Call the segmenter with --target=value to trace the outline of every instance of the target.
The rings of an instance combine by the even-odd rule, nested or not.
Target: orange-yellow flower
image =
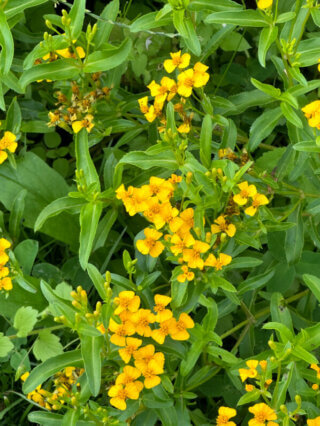
[[[147,390],[156,386],[161,383],[161,379],[158,374],[162,374],[164,372],[163,367],[163,363],[159,362],[158,363],[156,359],[152,359],[147,365],[142,368],[141,372],[145,379],[144,381],[144,385]]]
[[[308,419],[307,421],[307,425],[310,426],[320,426],[320,416],[319,416],[316,418],[312,419]]]
[[[204,86],[208,82],[209,74],[205,71],[209,68],[199,62],[194,66],[194,69],[191,68],[183,72],[178,75],[178,92],[181,96],[186,97],[191,97],[193,87],[198,88]]]
[[[6,277],[0,280],[0,290],[11,291],[13,287],[11,278],[10,277]]]
[[[136,386],[141,389],[139,391],[143,388],[143,384],[140,382],[136,382],[137,379],[141,376],[141,372],[136,368],[131,366],[125,366],[122,373],[117,376],[115,384],[118,385],[122,384],[124,386],[130,383],[135,383]]]
[[[148,122],[152,122],[158,117],[162,114],[162,111],[164,104],[163,102],[158,102],[155,100],[154,104],[150,106],[148,112],[144,114]]]
[[[79,57],[81,59],[85,57],[85,53],[84,49],[80,46],[79,46],[75,48],[76,52],[76,53],[71,49],[70,48],[60,49],[55,52],[57,53],[64,58],[75,58]]]
[[[1,266],[0,264],[0,278],[3,278],[9,275],[9,268],[4,266]]]
[[[133,356],[135,360],[134,363],[136,368],[137,368],[141,371],[148,365],[151,360],[155,360],[158,364],[164,365],[165,358],[163,353],[161,352],[156,352],[155,354],[155,349],[154,345],[150,344],[141,348],[134,353]]]
[[[247,203],[249,198],[253,198],[257,193],[257,191],[255,185],[248,185],[248,181],[244,181],[237,185],[240,189],[240,193],[234,195],[233,199],[235,203],[241,206],[246,204]]]
[[[188,281],[192,281],[194,278],[194,272],[190,271],[189,270],[187,265],[183,265],[181,266],[182,272],[182,274],[180,274],[177,276],[177,280],[182,283],[183,283],[187,280]]]
[[[250,384],[246,384],[245,386],[245,390],[248,392],[252,392],[255,388],[256,387]]]
[[[140,339],[135,338],[131,337],[127,337],[126,340],[126,346],[123,348],[119,349],[119,354],[122,359],[126,364],[130,362],[131,358],[142,344],[142,340]]]
[[[191,208],[187,208],[187,209],[182,211],[179,216],[183,221],[183,223],[178,229],[180,234],[184,234],[190,230],[194,225],[194,210]],[[171,232],[177,232],[175,231],[171,230],[173,231]]]
[[[175,174],[171,174],[171,177],[167,180],[172,184],[176,184],[181,182],[182,180],[182,176],[179,176]]]
[[[157,313],[156,317],[156,321],[158,322],[162,322],[167,320],[171,318],[172,316],[172,311],[168,309],[166,309],[166,307],[172,300],[172,298],[164,295],[156,294],[154,297],[155,305],[153,309]]]
[[[189,133],[191,129],[190,124],[189,122],[184,122],[184,123],[180,125],[177,129],[178,132],[181,133]]]
[[[198,240],[196,240],[192,248],[184,249],[183,252],[183,259],[188,265],[188,267],[193,268],[197,268],[201,270],[203,269],[204,265],[204,261],[201,257],[201,253],[202,254],[208,251],[210,247],[209,244],[203,242]]]
[[[145,97],[138,99],[139,107],[140,107],[140,111],[144,114],[148,113],[149,111],[148,100],[148,96],[145,96]]]
[[[232,257],[226,254],[222,253],[220,253],[218,258],[217,258],[212,254],[210,254],[204,263],[205,267],[206,266],[214,267],[217,270],[221,270],[223,266],[225,266],[231,263],[232,259]]]
[[[154,323],[156,318],[154,314],[148,309],[140,309],[135,313],[131,317],[135,327],[136,333],[138,333],[140,336],[149,337],[151,336],[152,331],[149,324]]]
[[[138,249],[141,253],[145,255],[149,254],[152,257],[157,257],[161,254],[164,249],[164,245],[161,242],[157,241],[163,234],[155,230],[150,228],[146,228],[144,231],[146,238],[142,240],[138,240],[136,244]]]
[[[158,200],[164,203],[168,201],[169,201],[172,196],[174,191],[174,187],[170,182],[158,177],[154,176],[150,178],[149,183],[149,188],[151,192],[152,195],[158,198]]]
[[[253,204],[245,209],[245,213],[250,216],[254,216],[260,206],[268,204],[269,202],[268,198],[265,195],[257,193],[257,194],[253,196],[252,203]]]
[[[254,414],[254,419],[249,420],[248,425],[251,426],[277,426],[278,424],[274,422],[273,421],[273,420],[277,420],[277,416],[274,410],[266,404],[264,403],[258,403],[251,407],[249,407],[249,412],[253,414]]]
[[[126,341],[125,337],[133,335],[135,332],[135,328],[133,323],[129,321],[127,321],[124,323],[119,324],[117,323],[111,318],[109,322],[109,330],[114,333],[111,337],[110,340],[113,344],[120,346],[124,346],[126,345]]]
[[[151,96],[155,97],[155,101],[159,103],[163,103],[166,100],[170,101],[175,95],[177,92],[177,85],[175,81],[174,80],[167,77],[163,77],[161,80],[161,84],[160,85],[153,81],[147,86],[150,90],[151,94]]]
[[[108,391],[108,395],[111,397],[110,402],[113,406],[121,410],[126,410],[127,406],[126,404],[126,400],[129,399],[137,400],[139,397],[140,390],[139,392],[137,385],[133,383],[130,383],[125,386],[121,384],[112,386]]]
[[[74,133],[78,133],[81,129],[85,128],[87,131],[87,132],[91,132],[92,128],[94,127],[94,123],[92,122],[94,117],[90,114],[87,114],[84,119],[72,122],[72,128],[74,132]]]
[[[170,240],[171,244],[170,249],[172,253],[176,256],[181,253],[182,253],[185,248],[188,248],[194,245],[195,241],[192,235],[188,232],[182,237],[181,237],[177,234],[173,234]]]
[[[146,201],[148,208],[144,211],[144,215],[150,222],[154,223],[155,226],[157,230],[161,229],[165,224],[165,221],[162,214],[163,209],[163,205],[159,203],[158,199],[155,197],[153,197]]]
[[[226,233],[229,237],[233,237],[234,236],[236,232],[236,228],[234,224],[230,223],[227,222],[224,215],[220,215],[214,222],[216,223],[212,225],[211,226],[211,232],[214,234],[222,232]]]
[[[17,146],[16,137],[13,133],[9,131],[5,131],[3,136],[0,140],[0,164],[2,164],[8,157],[8,155],[6,151],[13,153],[16,151]]]
[[[271,8],[272,4],[273,4],[273,0],[258,0],[257,5],[258,8],[264,10],[270,8]]]
[[[177,51],[179,52],[170,53],[171,59],[169,59],[165,60],[163,65],[165,69],[168,73],[172,73],[176,68],[181,69],[183,69],[189,66],[190,60],[190,54],[186,53],[181,55],[181,51]]]
[[[133,186],[129,186],[127,191],[122,183],[121,184],[119,188],[115,191],[116,193],[116,197],[122,201],[126,209],[131,217],[137,213],[142,212],[148,208],[147,201],[151,195],[151,193],[148,185],[145,185],[140,188],[134,188]]]
[[[319,129],[320,129],[320,100],[316,100],[308,104],[304,107],[303,106],[302,110],[308,120],[308,123],[310,127],[315,127]]]
[[[242,382],[246,381],[249,378],[255,378],[257,375],[258,374],[257,369],[256,369],[259,363],[257,360],[248,360],[247,362],[246,360],[247,369],[244,369],[242,368],[238,370],[241,378]]]
[[[139,308],[140,304],[140,298],[132,291],[124,291],[120,292],[118,297],[114,298],[114,303],[119,306],[115,310],[114,314],[117,315],[121,314],[123,311],[128,310],[131,312],[137,312]]]
[[[11,247],[11,243],[7,240],[5,238],[1,238],[0,241],[0,266],[4,266],[9,260],[9,257],[5,251]]]
[[[168,224],[170,228],[176,226],[177,222],[177,220],[181,224],[183,223],[181,219],[177,216],[179,215],[179,211],[177,208],[170,206],[172,205],[168,202],[161,205],[160,215],[155,218],[154,223],[157,229],[159,229],[165,225],[166,224]]]
[[[173,332],[175,332],[176,322],[175,318],[171,318],[159,323],[159,328],[154,330],[153,329],[151,336],[157,343],[162,344],[164,343],[165,339],[166,335],[167,336]]]
[[[200,62],[197,62],[194,66],[194,78],[195,82],[194,87],[201,87],[205,85],[206,85],[209,79],[209,74],[205,71],[207,71],[209,67],[205,65]]]
[[[315,364],[311,364],[310,367],[312,369],[316,371],[317,375],[317,379],[320,379],[320,367]]]
[[[191,317],[187,314],[185,313],[181,313],[179,318],[176,322],[173,329],[170,334],[171,338],[175,340],[187,340],[190,336],[187,330],[188,329],[190,329],[194,327],[194,322]]]
[[[219,408],[218,413],[219,414],[216,420],[217,426],[236,426],[236,423],[232,421],[230,421],[230,418],[235,417],[237,414],[236,410],[232,408],[222,406],[222,407]]]

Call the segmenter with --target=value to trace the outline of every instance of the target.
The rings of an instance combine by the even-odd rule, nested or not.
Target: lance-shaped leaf
[[[80,239],[79,260],[80,264],[83,269],[87,268],[89,258],[92,250],[93,244],[102,210],[103,206],[101,202],[96,201],[88,203],[81,208],[80,217]]]
[[[95,183],[95,189],[100,192],[100,186],[99,177],[90,154],[88,140],[88,133],[86,129],[82,129],[75,137],[76,164],[78,171],[83,170],[84,178],[87,187]]]
[[[8,74],[13,60],[14,52],[14,44],[12,35],[5,15],[2,9],[0,9],[0,44],[2,48],[0,55],[0,74]]]
[[[97,396],[99,392],[101,383],[101,357],[100,353],[104,340],[103,336],[96,337],[88,336],[83,336],[81,339],[81,351],[83,359],[89,386],[93,396]]]

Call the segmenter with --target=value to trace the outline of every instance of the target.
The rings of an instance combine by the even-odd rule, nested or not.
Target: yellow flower
[[[152,122],[158,117],[162,114],[162,111],[164,104],[163,102],[160,103],[155,100],[154,104],[150,106],[148,112],[144,114],[148,122]]]
[[[143,114],[147,114],[149,111],[148,100],[148,96],[146,96],[137,100],[139,104],[140,110]]]
[[[122,311],[128,310],[131,312],[137,312],[139,308],[140,304],[140,299],[138,295],[137,297],[133,291],[123,291],[119,293],[119,297],[114,298],[114,303],[119,306],[115,310],[114,314],[117,315],[121,314]]]
[[[225,266],[231,263],[232,259],[232,257],[226,254],[220,252],[219,257],[220,258],[216,258],[213,254],[210,254],[204,263],[205,267],[206,266],[214,267],[217,270],[221,270],[223,266]]]
[[[202,270],[204,266],[204,262],[202,258],[201,259],[201,254],[202,254],[208,251],[210,247],[209,244],[203,242],[198,240],[196,240],[192,248],[190,249],[184,249],[183,252],[183,259],[188,265],[188,267],[193,268],[197,268],[201,270]]]
[[[61,117],[59,111],[57,112],[51,112],[51,110],[48,114],[50,119],[49,123],[47,124],[49,128],[50,127],[56,126],[59,122]]]
[[[177,129],[178,132],[181,133],[189,133],[191,128],[189,122],[184,122],[184,123],[180,125]]]
[[[308,123],[310,127],[315,127],[319,129],[320,129],[320,100],[316,100],[318,101],[314,101],[302,108],[303,113],[304,111],[305,116],[308,120]]]
[[[192,90],[195,84],[194,75],[194,70],[190,68],[190,69],[187,70],[183,72],[178,75],[178,94],[184,97],[190,97],[192,93]]]
[[[186,53],[181,55],[181,51],[177,51],[179,52],[170,53],[171,59],[169,59],[165,60],[163,65],[165,69],[168,73],[172,73],[176,68],[181,69],[183,69],[189,66],[190,60],[190,54]]]
[[[248,392],[252,392],[255,388],[256,387],[250,384],[246,384],[245,386],[245,390]]]
[[[162,374],[164,372],[163,367],[163,363],[159,362],[158,363],[156,359],[152,359],[146,366],[142,368],[141,372],[145,379],[144,381],[144,385],[146,389],[150,389],[156,386],[161,383],[161,379],[158,374]]]
[[[84,49],[80,46],[79,46],[75,48],[77,53],[77,54],[70,48],[60,49],[55,52],[64,58],[75,58],[79,57],[81,59],[85,57],[85,53]]]
[[[248,360],[247,362],[246,360],[247,369],[244,369],[242,368],[238,370],[240,375],[241,381],[243,382],[247,380],[247,378],[254,378],[256,377],[258,373],[256,369],[259,363],[257,360]]]
[[[190,272],[187,265],[183,265],[181,266],[182,272],[182,274],[178,275],[177,280],[182,283],[184,283],[186,280],[191,281],[194,279],[194,274],[191,270]]]
[[[165,202],[169,201],[173,194],[174,190],[174,188],[172,184],[164,179],[156,177],[155,178],[154,176],[150,178],[149,183],[149,188],[151,192],[151,194],[155,196],[160,201],[164,203]]]
[[[222,407],[219,408],[218,413],[219,414],[216,420],[217,426],[236,426],[236,423],[232,421],[228,421],[231,420],[229,419],[236,416],[237,414],[236,410],[232,408],[222,406]]]
[[[166,309],[166,307],[172,300],[172,298],[164,295],[156,294],[154,297],[155,305],[153,309],[157,313],[156,317],[156,321],[158,322],[162,322],[167,320],[171,318],[172,316],[172,311],[168,309]]]
[[[150,90],[151,94],[151,96],[155,97],[155,101],[160,104],[164,103],[166,99],[167,100],[170,101],[175,95],[177,92],[177,85],[175,81],[174,80],[167,77],[163,77],[161,80],[161,85],[157,84],[154,80],[147,86]]]
[[[185,234],[186,233],[194,226],[194,210],[191,208],[187,208],[187,209],[181,212],[179,216],[183,221],[183,225],[182,226],[177,229],[179,229],[179,233]],[[172,231],[175,232],[177,231]]]
[[[172,331],[170,333],[171,338],[175,340],[187,340],[190,336],[187,330],[194,327],[194,322],[191,317],[187,314],[185,313],[181,313],[179,319],[175,324]]]
[[[157,257],[161,254],[164,249],[164,245],[161,242],[157,241],[163,234],[155,230],[150,228],[145,228],[144,233],[146,237],[144,240],[138,240],[136,244],[138,249],[141,253],[145,255],[149,254],[152,257]]]
[[[11,243],[7,240],[5,238],[1,238],[0,241],[0,267],[2,267],[9,261],[9,257],[5,251],[11,247]]]
[[[171,318],[159,323],[159,328],[154,330],[153,329],[151,336],[157,343],[162,344],[164,343],[165,339],[165,337],[175,331],[176,324],[176,320],[173,318]]]
[[[251,407],[249,407],[249,412],[253,414],[254,414],[254,419],[249,420],[248,426],[252,426],[277,426],[278,424],[274,422],[273,421],[273,420],[277,420],[277,416],[274,410],[264,403],[258,403]]]
[[[171,244],[170,249],[172,253],[176,256],[181,253],[182,253],[185,248],[188,248],[194,245],[195,241],[192,235],[188,232],[182,237],[181,237],[177,234],[173,234],[170,240]],[[178,218],[179,219],[181,220],[182,219]]]
[[[144,215],[150,222],[154,223],[155,226],[157,230],[158,230],[165,225],[165,221],[162,216],[162,210],[163,208],[156,197],[153,197],[146,201],[148,208],[144,211]]]
[[[319,390],[319,385],[317,384],[313,384],[312,387],[313,390],[315,391]]]
[[[9,275],[9,268],[4,266],[1,266],[0,264],[0,278],[3,278]]]
[[[237,194],[233,196],[233,199],[235,203],[241,206],[246,204],[248,201],[249,197],[252,198],[257,194],[257,191],[255,185],[248,185],[248,181],[244,181],[237,185],[240,189],[240,193]]]
[[[90,114],[86,115],[84,119],[75,121],[72,124],[72,128],[74,132],[74,133],[78,133],[82,128],[86,128],[87,132],[91,132],[92,128],[94,127],[94,123],[92,123],[93,118],[95,118],[91,115]]]
[[[194,69],[194,87],[199,88],[197,87],[202,87],[207,84],[207,83],[209,79],[209,74],[205,71],[207,71],[209,67],[205,65],[200,62],[197,62],[194,66],[193,71]]]
[[[236,232],[236,228],[234,224],[229,223],[225,220],[225,216],[221,215],[214,221],[216,223],[212,225],[211,226],[211,232],[214,234],[222,232],[225,232],[229,237],[233,237],[234,236]]]
[[[106,330],[103,324],[102,323],[100,324],[96,327],[101,333],[101,334],[105,334],[106,332]]]
[[[136,368],[131,366],[125,366],[122,373],[117,376],[115,384],[118,385],[120,384],[125,385],[134,382],[141,376],[141,372]],[[141,381],[140,384],[142,384]]]
[[[265,205],[269,203],[269,201],[265,195],[257,193],[257,194],[253,196],[252,205],[245,209],[245,213],[250,216],[254,216],[261,205]]]
[[[127,399],[131,399],[136,400],[139,398],[139,394],[140,392],[137,387],[135,383],[130,383],[125,386],[121,384],[112,386],[109,390],[107,394],[111,397],[110,402],[110,404],[117,408],[121,410],[126,410],[127,407],[126,402]]]
[[[266,9],[271,8],[273,3],[273,0],[258,0],[257,4],[258,8],[263,10]]]
[[[319,73],[320,71],[320,59],[318,61],[319,63],[318,68]]]
[[[111,318],[109,322],[109,330],[114,333],[111,337],[110,340],[113,344],[120,346],[124,346],[126,345],[126,341],[125,337],[133,335],[135,332],[135,328],[133,323],[129,321],[127,321],[124,323],[119,324],[117,323]]]
[[[259,363],[260,366],[263,371],[265,371],[267,368],[267,364],[268,364],[266,360],[261,360]]]
[[[137,338],[127,337],[126,340],[126,346],[123,348],[119,349],[119,354],[122,359],[126,364],[130,362],[131,358],[142,344],[142,340]]]
[[[0,164],[2,164],[8,157],[8,155],[6,151],[13,153],[16,151],[17,146],[16,137],[13,133],[9,131],[5,131],[4,135],[0,140]]]
[[[165,361],[164,354],[160,352],[155,353],[155,349],[154,345],[150,344],[141,348],[133,354],[135,367],[139,369],[141,371],[145,368],[147,367],[150,362],[150,361],[155,360],[158,364],[163,366]]]
[[[310,368],[316,371],[317,375],[317,379],[320,379],[320,366],[319,368],[316,364],[312,364],[311,363]]]
[[[168,180],[170,183],[175,184],[180,183],[182,180],[182,176],[179,176],[175,174],[172,174],[170,178]]]
[[[144,185],[143,187],[139,188],[134,188],[133,186],[129,186],[127,191],[125,188],[123,184],[116,190],[116,198],[122,200],[126,210],[131,217],[137,213],[142,212],[148,208],[147,201],[151,194],[150,190],[148,185]]]
[[[320,416],[316,417],[318,418],[312,419],[308,419],[307,421],[307,425],[310,426],[320,426]]]
[[[137,333],[141,336],[148,337],[152,336],[151,335],[152,331],[149,325],[155,322],[155,315],[148,309],[139,309],[139,311],[133,314],[132,317],[132,321],[134,324],[136,332]]]

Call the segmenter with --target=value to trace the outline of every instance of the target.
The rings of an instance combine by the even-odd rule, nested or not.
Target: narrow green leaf
[[[89,263],[87,266],[87,270],[90,278],[94,285],[99,295],[102,300],[105,300],[106,296],[106,291],[104,286],[105,282],[104,278],[99,271],[95,266]]]
[[[101,357],[100,353],[104,340],[103,336],[95,337],[86,336],[82,336],[81,341],[81,351],[83,359],[89,386],[93,396],[97,396],[100,390],[101,382]]]
[[[23,189],[17,194],[13,202],[12,209],[10,213],[9,222],[9,231],[11,236],[14,240],[18,239],[20,234],[21,228],[21,223],[25,206],[25,198],[27,194],[27,190]]]
[[[72,39],[77,40],[79,37],[81,33],[82,28],[85,15],[86,0],[74,0],[73,5],[70,11],[69,16],[71,18],[71,22],[70,26],[71,34]]]
[[[96,201],[88,203],[81,208],[80,217],[80,237],[79,260],[80,264],[84,270],[87,268],[88,261],[92,250],[93,244],[102,210],[103,206],[101,202]]]
[[[251,152],[255,150],[263,140],[269,136],[278,124],[282,116],[282,112],[280,107],[274,109],[266,111],[255,120],[250,129],[250,137],[248,147]]]
[[[233,24],[238,26],[249,27],[265,27],[269,25],[267,19],[261,14],[257,11],[253,10],[238,10],[236,11],[229,11],[212,13],[205,18],[205,23],[210,24],[214,23],[217,24]]]
[[[104,20],[97,20],[97,31],[95,35],[94,40],[96,51],[106,42],[108,42],[112,29],[115,26],[108,22],[105,22],[109,20],[115,21],[119,12],[119,0],[113,0],[107,4],[99,16]]]
[[[16,97],[14,97],[8,109],[6,119],[6,128],[9,132],[10,131],[16,135],[19,133],[21,125],[21,111]]]
[[[260,34],[258,48],[258,58],[261,65],[261,66],[265,67],[265,62],[267,53],[270,47],[276,39],[278,34],[278,27],[274,26],[271,26],[267,28],[263,28]]]
[[[212,121],[211,117],[208,113],[204,118],[202,124],[200,138],[200,158],[203,165],[208,169],[210,168],[211,164],[211,154],[212,132]]]
[[[301,203],[295,210],[294,212],[289,215],[288,220],[290,222],[296,223],[296,226],[291,228],[286,231],[285,248],[287,261],[290,265],[298,262],[301,256],[304,244],[304,235],[303,222],[301,214]]]
[[[0,74],[5,75],[9,73],[13,59],[14,53],[14,43],[12,35],[3,9],[0,9],[0,44],[2,48],[0,55]]]
[[[294,111],[290,105],[285,102],[281,102],[280,104],[281,110],[286,119],[290,122],[295,126],[299,128],[303,128],[303,125],[301,120],[298,116],[296,112]]]
[[[84,179],[86,184],[88,188],[91,184],[95,184],[95,189],[100,192],[100,184],[99,177],[90,154],[89,148],[88,137],[88,132],[83,128],[80,132],[75,135],[76,166],[78,171],[82,170],[84,175]]]
[[[313,275],[308,274],[304,274],[303,276],[303,280],[312,293],[315,297],[320,304],[320,279],[317,277]]]
[[[309,141],[305,141],[299,142],[294,145],[293,144],[293,149],[297,151],[306,152],[312,152],[319,153],[320,151],[320,146],[316,145],[315,141],[311,140]]]
[[[47,2],[49,0],[11,0],[6,3],[4,10],[7,19],[11,18],[21,12],[23,12],[28,8],[36,6]]]

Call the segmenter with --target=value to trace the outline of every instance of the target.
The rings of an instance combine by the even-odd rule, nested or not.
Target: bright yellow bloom
[[[47,123],[48,127],[52,127],[57,125],[61,119],[60,114],[59,112],[51,112],[51,110],[48,114],[48,115],[50,119],[49,123]]]
[[[148,100],[148,96],[145,96],[145,97],[138,99],[139,107],[140,107],[140,111],[144,114],[148,113],[149,111]]]
[[[103,324],[102,323],[100,324],[96,327],[98,331],[99,330],[101,333],[101,334],[105,334],[106,332],[106,330]]]
[[[7,240],[5,238],[1,238],[0,241],[0,267],[2,267],[9,261],[9,257],[5,251],[11,247],[11,243]]]
[[[190,124],[189,122],[184,122],[184,123],[180,125],[177,129],[178,132],[181,133],[189,133],[191,129]]]
[[[222,232],[226,233],[229,237],[233,237],[236,233],[236,229],[235,225],[232,224],[227,222],[224,215],[220,215],[214,222],[216,223],[212,225],[211,226],[211,232],[214,234]]]
[[[209,67],[205,65],[200,62],[197,62],[194,66],[193,71],[194,69],[194,87],[199,88],[197,87],[202,87],[206,85],[209,79],[209,74],[205,71],[207,71]]]
[[[142,340],[137,338],[127,337],[126,340],[126,346],[123,348],[119,349],[119,354],[122,359],[126,364],[130,362],[131,358],[142,344]]]
[[[188,232],[182,238],[177,234],[173,234],[170,240],[171,244],[170,249],[172,253],[176,256],[181,253],[182,253],[184,249],[188,248],[195,244],[195,241],[192,235]]]
[[[307,421],[307,425],[310,426],[320,426],[320,416],[316,417],[318,418],[312,419],[308,419]]]
[[[154,297],[155,305],[153,309],[157,313],[156,317],[156,321],[158,322],[162,322],[167,320],[171,318],[172,316],[172,311],[168,309],[166,309],[166,307],[172,300],[172,298],[164,295],[156,294]]]
[[[3,251],[9,249],[11,247],[11,243],[7,240],[4,238],[0,238],[0,251]]]
[[[138,249],[141,253],[145,255],[149,254],[152,257],[157,257],[161,254],[164,249],[164,245],[161,242],[157,241],[163,234],[155,230],[150,228],[145,228],[144,233],[146,237],[144,240],[138,240],[136,244]]]
[[[194,210],[191,208],[187,208],[187,209],[181,212],[179,216],[183,221],[183,225],[180,227],[179,228],[179,233],[185,234],[187,232],[194,226]],[[175,231],[171,230],[173,231],[171,232],[177,232]]]
[[[319,129],[320,129],[320,100],[318,100],[310,103],[303,107],[302,110],[304,112],[305,116],[308,120],[308,123],[310,127],[315,127]]]
[[[318,61],[319,63],[318,68],[319,73],[320,71],[320,59]]]
[[[9,275],[9,268],[4,266],[1,266],[0,264],[0,278],[3,278]]]
[[[256,387],[250,384],[246,384],[245,386],[245,390],[248,392],[252,392],[255,388]]]
[[[95,118],[91,115],[89,114],[85,116],[86,117],[82,120],[79,120],[72,122],[72,128],[74,132],[74,133],[78,133],[82,128],[86,128],[87,132],[91,132],[92,128],[94,127],[94,123],[92,123],[93,118]]]
[[[155,97],[155,101],[160,104],[165,102],[165,99],[169,101],[174,97],[177,92],[177,85],[175,81],[174,80],[167,77],[163,77],[161,80],[161,85],[157,84],[154,80],[147,86],[150,90],[151,94],[151,96]]]
[[[146,389],[150,389],[156,386],[161,383],[161,379],[158,374],[162,374],[164,372],[163,367],[163,363],[159,362],[158,363],[156,359],[152,359],[146,366],[142,368],[141,372],[145,379],[144,381],[144,385]]]
[[[148,309],[139,309],[137,312],[132,315],[132,320],[134,324],[136,331],[140,336],[149,337],[151,336],[152,331],[149,325],[150,324],[154,323],[156,319],[154,314]]]
[[[187,330],[194,327],[194,322],[190,316],[189,315],[185,313],[181,313],[179,319],[175,324],[173,329],[170,333],[171,338],[175,340],[187,340],[190,336]]]
[[[134,382],[141,376],[141,372],[136,368],[131,366],[125,366],[122,373],[118,375],[118,376],[115,383],[117,385],[121,384],[124,385]]]
[[[158,329],[153,330],[151,336],[157,343],[162,344],[164,343],[165,339],[165,337],[174,332],[175,332],[176,328],[176,321],[173,317],[162,322],[160,322],[159,327]]]
[[[316,391],[319,390],[319,385],[317,384],[313,384],[312,387],[312,389]]]
[[[130,383],[125,386],[121,384],[112,386],[108,391],[108,395],[111,397],[110,402],[113,406],[121,410],[126,410],[127,406],[126,404],[126,400],[129,399],[137,400],[139,397],[140,390],[139,392],[138,387],[135,383]]]
[[[256,369],[259,363],[257,360],[248,360],[247,362],[246,360],[247,369],[244,369],[242,368],[238,370],[240,375],[241,381],[243,382],[247,380],[247,378],[255,378],[257,375],[258,374],[257,369]]]
[[[317,375],[317,379],[320,379],[320,367],[315,364],[311,364],[310,367],[312,369],[316,371]]]
[[[6,277],[0,280],[0,290],[11,291],[13,287],[11,278],[10,277]]]
[[[204,266],[204,262],[202,258],[201,259],[201,254],[202,254],[208,251],[210,247],[209,244],[203,242],[198,240],[196,240],[192,248],[190,249],[184,249],[183,252],[183,260],[188,263],[188,267],[193,268],[197,268],[201,270],[202,270]]]
[[[165,221],[162,214],[163,207],[164,206],[159,203],[159,200],[155,197],[153,197],[146,201],[147,206],[148,206],[146,210],[144,211],[144,215],[150,222],[154,223],[155,226],[158,231],[161,228],[165,225]]]
[[[152,122],[158,117],[162,114],[162,111],[164,104],[163,102],[158,102],[155,100],[154,104],[150,106],[148,112],[144,114],[148,122]]]
[[[237,414],[236,410],[232,408],[222,406],[222,407],[219,408],[218,413],[219,414],[216,420],[217,426],[236,426],[236,423],[232,422],[234,421],[229,421],[230,419],[231,418],[236,416]]]
[[[152,177],[150,178],[149,183],[149,188],[151,192],[151,194],[158,198],[158,200],[164,203],[169,201],[172,196],[174,191],[174,187],[170,182],[158,177]]]
[[[178,94],[184,97],[190,97],[192,93],[192,90],[195,85],[194,74],[194,70],[190,68],[190,69],[187,70],[178,75]]]
[[[182,272],[182,274],[178,275],[177,280],[182,283],[184,283],[186,280],[191,281],[193,280],[195,275],[194,274],[191,270],[190,272],[187,265],[183,265],[181,266]]]
[[[128,310],[131,312],[137,312],[139,308],[140,304],[140,297],[136,295],[133,291],[123,291],[119,293],[119,297],[114,298],[114,303],[119,306],[115,310],[114,314],[117,315],[121,314],[123,311]]]
[[[133,323],[129,321],[127,321],[124,323],[119,324],[117,323],[111,318],[109,322],[109,330],[114,333],[111,337],[110,340],[113,344],[120,346],[124,346],[126,345],[126,341],[125,337],[133,335],[136,331]]]
[[[258,8],[263,10],[266,9],[271,8],[273,3],[273,0],[258,0],[257,4]]]
[[[126,210],[131,217],[137,213],[142,212],[148,208],[147,201],[151,195],[151,193],[148,185],[144,185],[143,187],[139,188],[134,188],[133,186],[129,186],[127,191],[125,188],[123,184],[116,190],[116,198],[122,200]]]
[[[265,371],[267,368],[267,364],[268,364],[266,360],[262,360],[258,362],[260,363],[259,364],[262,370]]]
[[[172,73],[176,68],[181,69],[183,69],[189,66],[190,60],[190,54],[186,53],[181,55],[181,51],[177,51],[179,52],[170,53],[171,59],[169,59],[165,60],[163,65],[165,69],[168,73]]]
[[[79,57],[81,59],[85,57],[85,53],[84,49],[80,46],[79,46],[75,48],[76,52],[76,54],[72,49],[68,48],[62,49],[56,51],[56,53],[57,53],[64,58],[75,58]]]
[[[278,424],[274,422],[273,421],[273,420],[277,420],[277,416],[274,410],[264,403],[258,403],[251,407],[249,407],[249,412],[253,414],[254,414],[254,419],[251,419],[248,424],[250,426],[277,426]]]
[[[225,266],[231,263],[232,259],[232,257],[226,254],[222,253],[220,253],[218,258],[217,258],[212,254],[210,254],[204,263],[205,267],[206,266],[214,267],[217,270],[221,270],[223,266]]]
[[[260,206],[268,204],[269,202],[268,198],[265,195],[257,193],[257,194],[253,196],[252,203],[253,204],[245,209],[245,213],[250,216],[254,216]]]
[[[147,367],[149,363],[151,360],[155,360],[158,364],[163,366],[164,364],[165,358],[163,353],[159,352],[155,353],[155,349],[154,345],[150,344],[141,348],[133,354],[135,367],[139,369],[141,371],[146,367]]]
[[[171,176],[168,180],[170,183],[175,184],[180,183],[182,180],[182,176],[179,176],[175,174],[171,174]]]
[[[248,185],[248,181],[244,181],[237,185],[240,189],[240,193],[237,194],[233,196],[233,199],[235,203],[241,206],[246,204],[248,201],[249,197],[252,198],[257,194],[257,191],[255,185]]]
[[[9,131],[5,131],[4,135],[0,140],[0,164],[2,164],[8,157],[8,155],[6,151],[13,153],[15,152],[17,147],[16,136],[12,133]]]

